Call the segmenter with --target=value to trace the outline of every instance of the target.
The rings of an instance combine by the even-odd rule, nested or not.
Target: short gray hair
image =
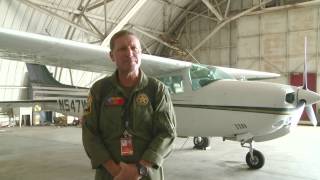
[[[131,36],[129,35],[134,36],[136,37],[137,36],[133,33],[127,30],[122,30],[120,31],[119,31],[113,35],[110,41],[110,47],[111,51],[113,50],[115,45],[115,41],[119,38],[125,36]]]

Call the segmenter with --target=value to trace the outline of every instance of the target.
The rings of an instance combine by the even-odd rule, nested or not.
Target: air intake
[[[238,124],[234,124],[234,125],[237,130],[246,129],[247,129],[247,125],[243,123],[236,123]]]

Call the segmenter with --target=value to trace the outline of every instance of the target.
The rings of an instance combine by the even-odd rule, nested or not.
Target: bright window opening
[[[157,78],[161,81],[168,87],[169,91],[171,94],[175,94],[184,92],[183,80],[182,76],[167,76],[163,77]]]
[[[195,90],[196,90],[209,84],[215,81],[223,79],[234,79],[232,76],[220,70],[215,67],[206,66],[202,65],[192,65],[192,67],[190,69],[190,76],[192,84],[192,89]]]

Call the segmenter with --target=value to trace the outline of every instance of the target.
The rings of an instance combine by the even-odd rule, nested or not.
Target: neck
[[[132,87],[136,85],[138,83],[139,79],[139,70],[136,71],[127,73],[118,71],[118,78],[121,85],[125,87]]]

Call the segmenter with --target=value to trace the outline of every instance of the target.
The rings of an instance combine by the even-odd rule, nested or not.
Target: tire
[[[264,166],[265,160],[264,156],[263,155],[260,151],[254,150],[253,151],[253,159],[251,159],[251,157],[250,152],[247,153],[246,158],[246,162],[250,169],[259,169]]]
[[[193,141],[194,143],[194,148],[196,149],[200,149],[204,150],[208,148],[210,145],[210,139],[207,137],[194,137]]]

